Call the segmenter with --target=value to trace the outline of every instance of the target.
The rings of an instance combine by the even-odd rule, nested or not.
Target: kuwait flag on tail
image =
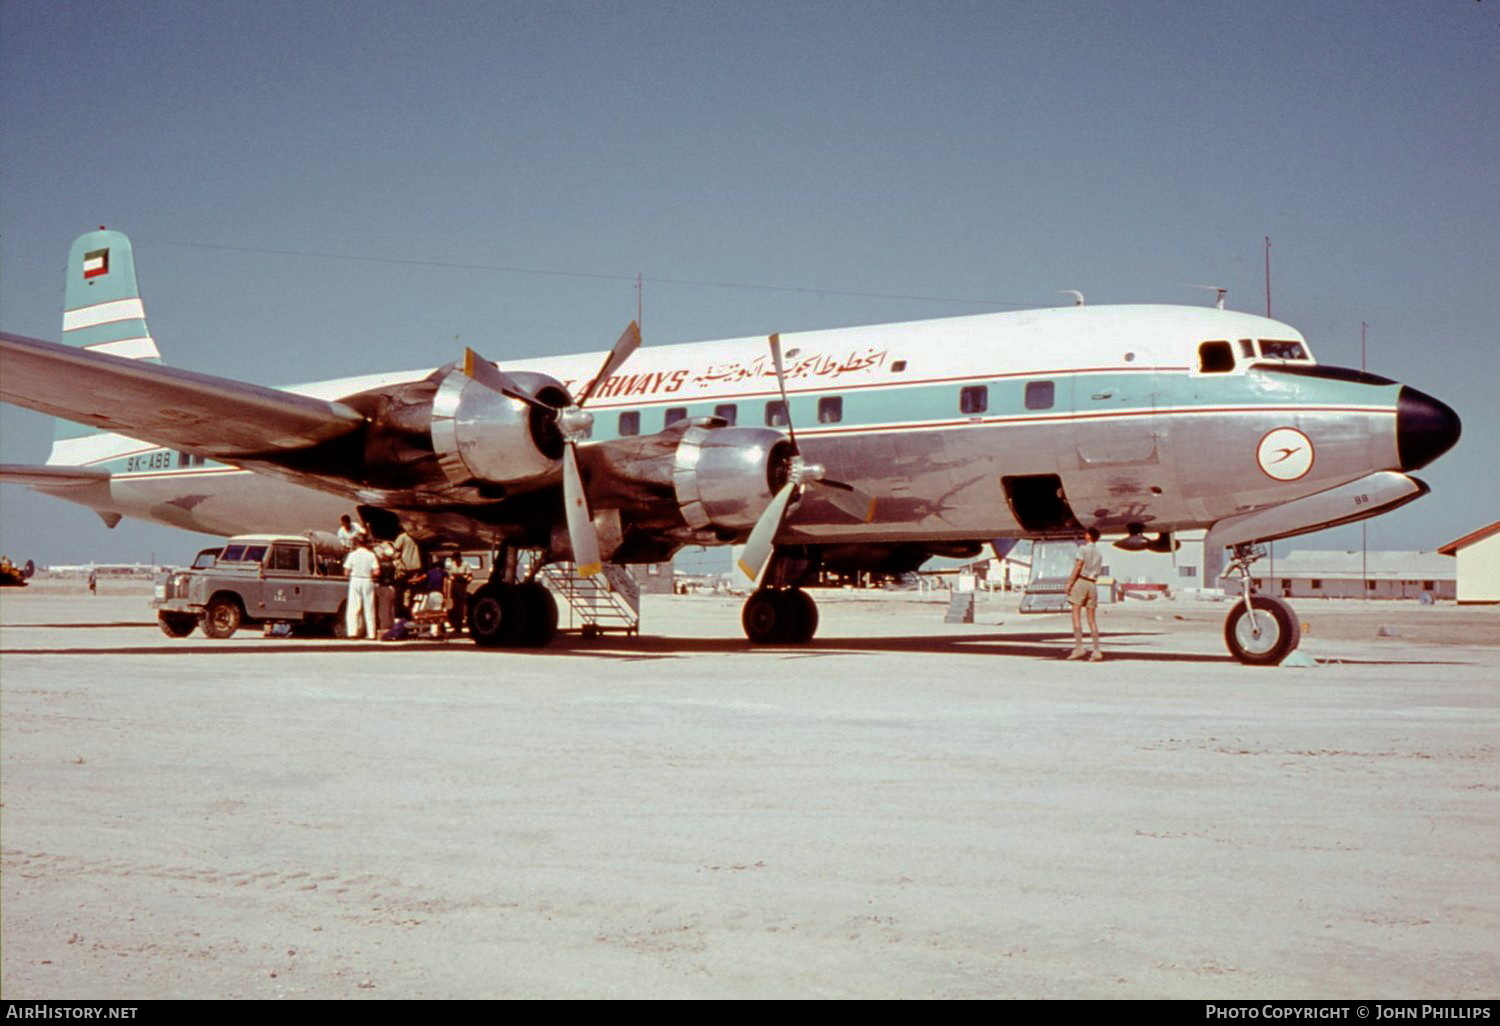
[[[83,260],[83,279],[91,279],[108,273],[109,255],[109,250],[106,248],[86,253]]]

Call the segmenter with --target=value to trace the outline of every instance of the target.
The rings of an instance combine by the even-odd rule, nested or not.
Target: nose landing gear
[[[1276,666],[1300,644],[1300,624],[1290,605],[1280,598],[1253,595],[1249,566],[1263,555],[1263,551],[1249,543],[1235,546],[1227,574],[1239,573],[1243,582],[1243,597],[1230,611],[1225,621],[1224,632],[1226,644],[1231,654],[1241,663],[1254,666]]]

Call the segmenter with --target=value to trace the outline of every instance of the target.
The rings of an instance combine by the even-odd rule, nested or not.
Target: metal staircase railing
[[[538,579],[561,599],[559,613],[559,628],[563,630],[580,630],[586,638],[609,630],[634,635],[638,633],[640,596],[638,583],[626,568],[617,564],[605,563],[602,574],[591,577],[579,577],[573,563],[550,563],[541,570]]]

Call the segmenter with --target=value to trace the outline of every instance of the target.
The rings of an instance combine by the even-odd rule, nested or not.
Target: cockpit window
[[[1239,344],[1242,356],[1247,359],[1253,359],[1256,355],[1256,349],[1254,340],[1250,339],[1240,339]]]
[[[1227,373],[1234,371],[1235,363],[1232,349],[1228,341],[1208,341],[1199,345],[1199,372],[1204,373]]]
[[[1307,353],[1301,342],[1293,340],[1282,340],[1260,339],[1260,345],[1261,357],[1269,359],[1296,360],[1304,360],[1309,359]]]

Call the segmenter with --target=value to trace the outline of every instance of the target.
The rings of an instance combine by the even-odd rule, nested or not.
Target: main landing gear
[[[799,588],[762,588],[752,593],[742,609],[742,624],[747,637],[755,644],[801,644],[810,640],[816,632],[819,617],[815,601]]]
[[[495,582],[485,585],[470,595],[467,615],[470,634],[476,644],[485,647],[511,647],[538,648],[546,646],[557,634],[558,614],[556,603],[548,589],[536,580],[522,583]]]
[[[1233,555],[1227,574],[1239,573],[1243,581],[1243,597],[1229,612],[1224,627],[1226,645],[1233,656],[1243,664],[1259,666],[1277,665],[1300,644],[1300,624],[1290,605],[1280,598],[1252,595],[1249,566],[1262,555],[1261,551],[1249,545],[1234,546]]]

